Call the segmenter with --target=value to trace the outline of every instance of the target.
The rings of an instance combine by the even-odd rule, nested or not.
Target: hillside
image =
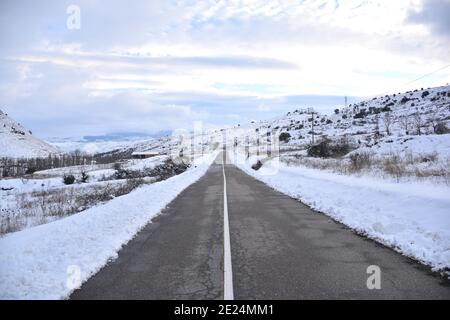
[[[255,153],[259,139],[261,152],[274,132],[286,137],[280,143],[280,149],[282,153],[297,155],[306,155],[307,149],[326,140],[331,144],[345,142],[349,148],[336,156],[343,156],[357,152],[366,151],[382,156],[394,153],[405,155],[405,153],[424,154],[436,152],[443,157],[450,157],[450,135],[448,135],[450,126],[450,85],[411,91],[378,97],[341,108],[337,108],[332,114],[321,114],[309,108],[299,108],[277,118],[252,122],[223,129],[195,133],[196,154],[200,152],[200,147],[202,143],[205,151],[223,142],[225,134],[229,146],[236,143],[239,148],[249,147],[251,153]],[[188,133],[183,146],[170,136],[144,141],[125,142],[106,146],[101,152],[108,154],[130,154],[134,151],[144,151],[151,150],[166,154],[175,148],[188,150],[191,146],[191,137]],[[92,143],[91,149],[100,150]]]
[[[4,157],[19,158],[46,157],[50,154],[61,153],[57,148],[33,136],[32,133],[0,110],[0,157]]]
[[[288,138],[281,144],[281,150],[306,149],[311,145],[326,140],[333,142],[343,139],[347,140],[352,150],[369,150],[375,153],[384,154],[409,151],[416,153],[438,151],[450,157],[450,137],[444,133],[449,133],[450,123],[450,85],[432,88],[416,90],[375,98],[342,108],[337,108],[333,114],[322,114],[315,112],[311,109],[298,109],[278,118],[259,122],[240,127],[235,127],[228,132],[238,137],[238,140],[244,142],[244,135],[249,136],[249,145],[255,145],[257,137],[261,140],[268,132],[278,131]]]

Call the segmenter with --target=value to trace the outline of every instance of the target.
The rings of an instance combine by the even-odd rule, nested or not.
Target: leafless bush
[[[402,115],[399,119],[399,122],[401,126],[405,131],[405,134],[409,135],[410,123],[410,115],[408,114],[404,114],[406,115]]]
[[[6,233],[18,231],[23,228],[23,222],[15,211],[7,209],[1,209],[0,230],[0,235],[2,234],[6,234]]]
[[[373,158],[372,154],[368,152],[357,152],[359,153],[354,153],[349,156],[350,164],[350,170],[348,171],[355,172],[360,171],[364,168],[369,168],[372,166]]]
[[[439,179],[437,181],[450,184],[450,159],[440,159],[436,152],[425,154],[414,154],[410,152],[404,154],[394,153],[388,155],[378,156],[368,152],[356,152],[345,158],[315,158],[303,156],[283,156],[280,160],[290,165],[300,165],[321,170],[330,170],[334,172],[342,174],[365,173],[379,175],[379,174],[393,177],[398,181],[402,178],[406,177],[427,178],[431,177]]]
[[[129,179],[119,182],[88,186],[84,188],[70,187],[39,190],[28,193],[17,194],[16,199],[16,206],[15,210],[10,210],[2,209],[0,219],[0,234],[18,231],[26,227],[28,223],[35,225],[46,223],[50,221],[77,213],[96,205],[110,200],[116,197],[124,195],[144,184],[150,182],[138,177],[137,179]]]
[[[413,121],[416,129],[417,135],[421,135],[422,134],[421,129],[422,128],[424,124],[421,114],[418,112],[416,112],[413,116]]]
[[[308,155],[312,157],[328,158],[331,157],[339,157],[343,156],[348,153],[352,149],[347,139],[344,138],[337,141],[332,141],[325,139],[316,145],[311,146],[308,150]]]
[[[439,156],[437,152],[436,151],[434,152],[420,156],[420,161],[423,162],[436,162],[438,160]]]
[[[185,171],[188,166],[184,164],[176,164],[170,161],[166,161],[165,163],[152,169],[147,169],[139,171],[132,171],[125,179],[115,180],[115,176],[105,178],[111,182],[107,183],[84,184],[82,188],[80,185],[67,186],[60,188],[45,188],[27,193],[23,193],[15,194],[15,200],[16,204],[13,210],[6,211],[2,209],[0,220],[0,234],[17,231],[25,228],[27,224],[36,225],[46,223],[53,220],[80,212],[100,203],[103,203],[119,196],[127,194],[146,183],[151,183],[162,180]]]
[[[450,133],[450,130],[447,126],[445,122],[440,121],[432,128],[434,129],[434,133],[439,134],[445,134]]]
[[[394,154],[387,156],[383,161],[383,166],[384,171],[390,175],[395,177],[398,182],[400,178],[401,177],[405,175],[405,166],[398,155]]]
[[[303,165],[307,167],[322,170],[331,170],[335,172],[343,173],[347,173],[348,169],[344,161],[332,158],[324,158],[318,159],[318,158],[287,156],[289,157],[283,157],[281,160],[289,165]]]

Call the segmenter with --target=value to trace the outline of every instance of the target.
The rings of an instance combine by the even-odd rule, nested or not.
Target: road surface
[[[341,224],[335,222],[325,215],[315,212],[305,205],[272,189],[231,165],[223,165],[220,156],[200,180],[189,187],[170,203],[168,207],[119,252],[118,258],[107,265],[71,295],[71,299],[223,299],[225,295],[240,299],[450,299],[450,282],[433,273],[426,267],[383,246],[356,234]],[[380,282],[381,289],[367,289],[367,267],[378,266],[381,273]],[[224,172],[226,177],[226,187],[228,218],[224,224]],[[224,274],[224,264],[231,262],[232,273],[228,279]],[[224,250],[228,234],[231,251]]]

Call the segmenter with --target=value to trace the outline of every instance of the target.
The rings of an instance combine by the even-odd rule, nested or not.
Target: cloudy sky
[[[344,96],[358,98],[450,83],[450,60],[450,0],[364,0],[245,1],[141,0],[125,1],[97,0],[85,1],[1,0],[0,5],[0,108],[42,136],[76,136],[122,132],[155,132],[189,126],[194,121],[199,120],[210,126],[228,125],[276,116],[298,107],[314,106],[319,110],[331,110],[344,103]],[[77,29],[77,16],[71,5],[79,7],[80,25]]]

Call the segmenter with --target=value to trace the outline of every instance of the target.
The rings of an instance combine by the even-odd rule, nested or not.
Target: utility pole
[[[190,154],[191,152],[192,162],[195,156],[195,131],[191,134],[190,149],[191,147]]]
[[[204,134],[203,129],[202,127],[201,142],[201,154],[203,158],[204,155]]]
[[[312,126],[312,131],[311,129],[312,135],[312,144],[314,145],[314,120],[315,122],[314,116],[316,113],[312,108],[311,111],[311,116],[312,122],[311,120]]]
[[[238,139],[235,135],[234,140],[234,149],[233,147],[234,155],[234,162],[236,165],[237,161],[237,153],[238,143]]]
[[[249,152],[250,152],[249,149],[249,138],[248,134],[245,138],[245,148],[246,158],[248,159],[250,155]]]
[[[345,107],[347,107],[347,103],[348,101],[347,96],[345,96]]]

